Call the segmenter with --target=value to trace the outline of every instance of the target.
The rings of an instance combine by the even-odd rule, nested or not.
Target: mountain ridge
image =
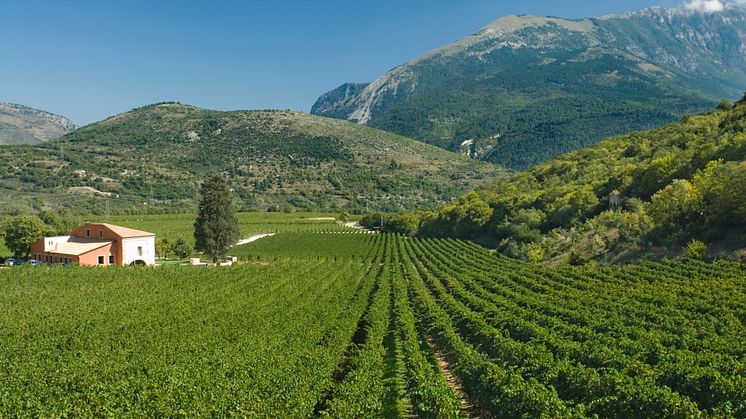
[[[527,16],[509,16],[494,21],[463,39],[426,53],[394,68],[369,84],[357,84],[352,92],[346,84],[321,96],[310,113],[348,120],[395,132],[454,151],[465,141],[474,140],[479,158],[514,168],[524,168],[557,154],[586,146],[609,136],[657,126],[676,120],[686,113],[696,113],[711,108],[722,97],[737,98],[746,85],[746,9],[731,5],[719,13],[704,13],[687,9],[648,9],[622,14],[580,19]],[[560,114],[555,122],[543,114]],[[498,142],[489,139],[499,134],[503,139]],[[578,120],[590,115],[588,124]],[[534,115],[522,117],[526,110]]]
[[[66,117],[49,112],[36,109],[22,105],[3,102],[0,102],[0,145],[21,144],[35,144],[59,137],[73,131],[77,128],[73,122]]]
[[[82,213],[104,213],[107,198],[113,212],[175,209],[189,209],[194,205],[199,181],[215,173],[223,173],[229,180],[243,209],[270,210],[310,209],[343,209],[359,211],[366,207],[391,210],[427,206],[447,201],[487,179],[494,179],[502,174],[498,168],[397,135],[343,121],[289,111],[216,111],[171,102],[144,106],[83,127],[59,139],[32,146],[12,146],[0,148],[0,165],[9,169],[0,178],[0,190],[32,206],[77,208]]]

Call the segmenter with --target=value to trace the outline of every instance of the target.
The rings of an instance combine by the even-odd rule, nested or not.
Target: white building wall
[[[44,252],[49,252],[57,250],[58,244],[68,242],[71,238],[71,236],[58,236],[54,237],[44,237]]]
[[[150,236],[148,237],[126,238],[122,240],[123,258],[123,264],[128,265],[135,261],[140,260],[144,261],[148,265],[155,265],[155,236]],[[139,247],[143,251],[140,255]]]

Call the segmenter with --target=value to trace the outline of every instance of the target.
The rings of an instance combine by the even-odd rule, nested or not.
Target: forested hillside
[[[464,196],[458,201],[424,213],[410,213],[388,219],[388,229],[427,236],[468,238],[499,248],[504,254],[529,260],[580,263],[590,260],[614,261],[680,255],[683,245],[690,244],[690,252],[701,246],[700,241],[710,246],[709,255],[746,260],[746,97],[734,105],[725,101],[712,112],[696,116],[685,116],[682,121],[662,128],[609,139],[589,148],[567,154],[515,175],[508,181],[490,183]],[[368,224],[375,224],[375,218],[368,218]]]
[[[349,120],[390,131],[511,168],[523,169],[563,153],[585,147],[610,136],[659,127],[679,119],[684,114],[702,112],[715,106],[720,98],[736,99],[746,86],[746,10],[737,6],[728,6],[716,13],[704,13],[683,7],[670,9],[654,8],[623,14],[584,19],[567,19],[530,16],[509,16],[493,22],[474,34],[421,56],[390,71],[368,85],[346,84],[320,97],[311,113]]]
[[[502,173],[499,168],[400,136],[346,122],[287,111],[253,111],[217,112],[174,103],[165,103],[143,107],[82,128],[60,139],[35,146],[11,146],[0,149],[0,166],[6,168],[0,176],[0,189],[8,202],[4,209],[25,208],[63,208],[86,214],[121,213],[191,209],[200,180],[216,173],[226,174],[243,210],[339,209],[356,210],[376,208],[388,211],[428,206],[447,201]]]

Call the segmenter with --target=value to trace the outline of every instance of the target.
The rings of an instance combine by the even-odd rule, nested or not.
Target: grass
[[[374,234],[333,232],[320,234],[312,232],[296,231],[294,232],[285,232],[244,245],[233,248],[230,253],[244,260],[283,258],[295,258],[315,260],[324,259],[362,258],[370,255],[371,251],[375,248],[374,244],[379,243],[380,235]]]

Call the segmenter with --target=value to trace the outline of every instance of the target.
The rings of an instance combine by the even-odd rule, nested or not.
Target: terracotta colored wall
[[[112,245],[107,245],[105,246],[94,250],[88,253],[83,254],[78,257],[78,264],[84,266],[108,266],[108,257],[111,252],[112,255]],[[98,265],[98,256],[104,256],[104,265]]]
[[[121,239],[108,229],[102,226],[100,226],[93,224],[87,223],[70,232],[70,235],[75,237],[82,238],[88,238],[96,240],[100,239],[109,240],[114,240]],[[90,237],[86,236],[86,230],[90,228]],[[99,237],[99,231],[103,231],[103,237]]]
[[[120,239],[116,239],[118,240],[114,241],[111,247],[111,252],[115,257],[115,265],[119,266],[123,266],[124,255],[123,254],[122,240]]]
[[[99,231],[103,231],[103,239],[114,241],[112,248],[110,250],[111,254],[115,256],[115,265],[122,266],[123,262],[123,256],[121,242],[121,238],[110,230],[102,226],[91,223],[87,223],[70,232],[70,235],[79,238],[88,238],[98,240],[102,238],[99,234]],[[93,263],[87,263],[89,258],[84,255],[81,255],[81,265],[86,264],[86,265],[90,264],[97,265],[96,257],[93,259]],[[86,237],[86,230],[90,228],[90,237]],[[106,264],[108,265],[108,252],[107,254]]]

